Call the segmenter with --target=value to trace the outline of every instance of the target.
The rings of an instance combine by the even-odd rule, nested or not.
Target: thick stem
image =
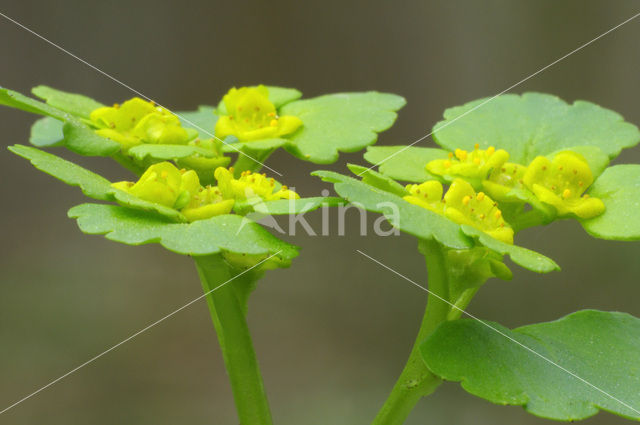
[[[373,425],[400,425],[404,422],[413,408],[421,398],[433,392],[441,384],[441,379],[430,372],[421,357],[420,350],[420,345],[435,329],[439,324],[446,320],[450,308],[449,304],[439,298],[448,299],[448,272],[444,250],[436,241],[421,241],[420,250],[425,255],[428,274],[428,288],[430,292],[424,317],[408,360],[401,374],[384,405],[373,422]]]
[[[225,262],[220,255],[212,255],[204,257],[194,257],[198,271],[205,293],[209,293],[206,298],[218,337],[236,405],[238,415],[241,425],[272,425],[272,419],[256,357],[254,351],[241,300],[237,295],[242,291],[248,290],[255,276],[250,272],[241,275],[234,279],[240,272],[233,269]]]
[[[239,178],[243,171],[247,171],[256,172],[262,169],[264,163],[267,159],[276,149],[260,150],[255,150],[244,147],[238,153],[238,157],[233,165],[235,178]]]

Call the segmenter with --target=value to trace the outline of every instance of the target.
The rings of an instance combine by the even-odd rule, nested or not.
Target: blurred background
[[[194,109],[198,104],[215,104],[230,86],[263,83],[299,88],[308,97],[325,93],[376,89],[400,94],[409,101],[394,127],[380,136],[379,144],[407,144],[428,133],[445,108],[501,91],[640,11],[635,1],[448,1],[410,2],[374,0],[365,2],[237,1],[4,1],[2,12],[162,104],[178,110]],[[0,410],[201,294],[193,262],[155,246],[129,247],[80,233],[75,223],[65,217],[67,209],[85,200],[80,192],[38,171],[3,147],[0,151],[0,232]],[[425,305],[426,294],[354,252],[358,248],[417,281],[426,283],[426,272],[413,237],[359,236],[357,213],[352,211],[347,220],[347,237],[298,235],[287,239],[304,248],[289,270],[270,271],[251,298],[249,318],[276,424],[349,425],[369,423],[389,391],[408,354]],[[235,409],[205,301],[195,304],[1,416],[1,424],[236,424]],[[513,282],[489,281],[469,308],[473,314],[511,327],[555,319],[581,308],[624,311],[639,316],[640,244],[592,240],[576,222],[562,222],[520,235],[518,243],[548,255],[559,263],[564,270],[544,277],[514,267]],[[583,98],[619,112],[629,121],[639,125],[640,17],[519,86],[513,92],[538,91],[553,93],[569,101]],[[26,93],[38,83],[88,95],[109,104],[134,96],[130,91],[8,21],[0,17],[0,85]],[[529,415],[521,407],[500,407],[466,394],[457,384],[447,383],[433,396],[420,402],[406,424],[541,424],[550,422]],[[281,179],[305,195],[316,196],[327,186],[308,174],[315,169],[346,171],[345,162],[363,163],[361,153],[342,155],[338,164],[325,166],[304,163],[279,150],[268,164],[286,175]],[[26,142],[33,115],[1,108],[2,146]],[[107,159],[81,158],[59,152],[113,179],[131,178]],[[621,424],[626,421],[602,412],[585,424]],[[626,151],[618,162],[640,162],[640,148]],[[309,216],[311,225],[320,229],[320,213]],[[430,138],[419,146],[434,146]]]

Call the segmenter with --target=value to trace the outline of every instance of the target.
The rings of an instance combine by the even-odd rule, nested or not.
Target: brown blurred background
[[[1,11],[161,103],[179,110],[213,103],[233,85],[264,83],[300,88],[307,97],[329,92],[376,89],[401,94],[409,101],[392,130],[382,134],[379,144],[407,144],[427,133],[446,107],[495,94],[640,11],[635,1],[434,1],[426,2],[178,1],[3,1]],[[0,252],[0,410],[199,295],[201,290],[191,259],[167,253],[158,246],[130,247],[80,233],[74,222],[66,218],[67,209],[85,200],[79,191],[53,180],[3,148],[0,152],[0,196],[2,200]],[[347,425],[368,424],[389,391],[407,355],[424,308],[426,294],[354,252],[359,248],[417,281],[425,282],[426,273],[413,237],[358,236],[357,213],[351,213],[346,237],[309,237],[302,234],[287,239],[304,248],[290,269],[269,272],[251,299],[249,317],[276,424]],[[236,424],[234,407],[206,305],[200,302],[1,416],[1,424]],[[474,315],[510,326],[552,320],[581,308],[626,311],[639,317],[640,244],[593,240],[573,221],[523,233],[518,243],[551,256],[564,270],[544,277],[516,268],[513,282],[490,281],[469,308]],[[629,121],[639,125],[640,17],[513,90],[555,93],[567,100],[586,99],[620,112]],[[108,103],[130,98],[133,93],[0,17],[0,85],[25,92],[38,83],[83,93]],[[519,407],[502,407],[474,398],[450,382],[416,408],[407,424],[540,424],[549,422],[529,415]],[[304,194],[316,196],[326,186],[308,174],[321,167],[344,171],[346,161],[363,163],[360,153],[341,156],[339,164],[329,167],[303,163],[280,151],[268,163],[285,174],[282,180]],[[33,115],[1,108],[2,144],[26,143]],[[63,153],[115,180],[129,177],[109,160],[82,158]],[[585,423],[594,425],[626,422],[603,412]],[[626,151],[621,162],[640,162],[639,149]],[[310,220],[319,229],[320,214]]]

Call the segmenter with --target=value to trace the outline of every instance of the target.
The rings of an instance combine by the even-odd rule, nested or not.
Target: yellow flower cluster
[[[115,188],[127,192],[143,200],[179,210],[188,221],[193,221],[205,219],[215,216],[230,213],[236,202],[255,198],[259,200],[290,199],[298,199],[299,195],[283,186],[277,189],[274,179],[268,179],[265,175],[246,172],[238,179],[233,177],[233,170],[220,167],[215,170],[215,175],[218,180],[218,186],[201,186],[197,173],[192,170],[179,169],[169,162],[160,162],[149,167],[136,183],[125,181],[111,184]]]
[[[418,185],[410,184],[406,188],[410,195],[403,197],[406,201],[430,210],[446,217],[459,224],[466,224],[476,228],[503,242],[512,244],[514,232],[512,228],[507,224],[502,216],[502,212],[491,198],[481,191],[477,193],[469,183],[461,179],[455,179],[443,197],[443,187],[440,182],[433,180]]]
[[[162,144],[186,144],[197,136],[197,131],[182,127],[178,117],[161,107],[137,97],[135,97],[121,104],[116,104],[112,107],[102,107],[95,110],[90,114],[90,121],[97,128],[96,133],[101,136],[108,138],[121,144],[124,152],[132,147],[143,143]]]
[[[514,189],[522,189],[527,191],[540,201],[555,208],[559,217],[575,216],[584,219],[601,215],[605,208],[601,200],[583,194],[594,181],[588,162],[580,154],[570,151],[561,152],[555,155],[552,160],[539,155],[527,166],[508,162],[509,154],[504,149],[496,150],[493,146],[481,151],[476,143],[475,149],[470,152],[458,149],[445,160],[435,160],[428,163],[425,168],[432,174],[440,176],[449,181],[459,178],[469,180],[475,187],[479,186],[494,199],[500,202],[522,202],[521,198],[513,195]]]

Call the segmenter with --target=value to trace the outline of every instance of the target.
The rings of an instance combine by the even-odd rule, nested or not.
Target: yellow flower
[[[412,184],[407,185],[406,188],[410,195],[402,197],[408,202],[430,210],[440,214],[444,214],[444,203],[442,203],[443,188],[441,183],[435,180],[431,180],[418,185]]]
[[[583,194],[588,187],[593,183],[593,177],[588,163],[580,154],[570,151],[557,153],[551,162],[548,158],[540,156],[535,158],[528,167],[523,179],[525,186],[531,190],[540,201],[555,207],[559,216],[569,216],[574,215],[583,219],[595,217],[603,213],[605,209],[603,202],[597,198],[593,198]]]
[[[469,183],[461,179],[455,179],[442,200],[443,189],[441,183],[434,181],[430,181],[417,185],[406,185],[410,195],[403,197],[406,201],[430,210],[444,216],[458,224],[466,224],[476,228],[503,242],[513,244],[513,229],[505,222],[501,211],[493,200],[482,192],[477,193]]]
[[[474,180],[475,183],[479,183],[486,178],[489,173],[493,170],[498,169],[508,160],[509,155],[505,150],[501,149],[497,150],[492,146],[485,150],[480,150],[478,144],[476,144],[474,150],[470,152],[460,149],[456,149],[454,153],[449,153],[449,159],[444,159],[432,160],[426,166],[427,171],[432,174],[444,177],[448,182],[458,177]]]
[[[495,200],[508,202],[511,201],[520,201],[518,197],[513,197],[508,195],[511,190],[521,188],[523,187],[523,177],[527,168],[519,164],[506,162],[500,167],[495,168],[489,175],[487,179],[482,182],[483,189]]]
[[[93,125],[97,128],[96,133],[121,144],[124,151],[132,147],[143,143],[166,144],[185,144],[198,135],[194,129],[186,129],[182,127],[178,118],[167,110],[137,97],[124,102],[121,106],[117,104],[112,107],[102,107],[95,110],[90,114],[90,119]]]
[[[190,221],[200,220],[219,215],[230,214],[235,202],[233,199],[223,199],[220,190],[216,187],[208,186],[204,188],[201,187],[191,198],[190,202],[181,210],[182,214]]]
[[[268,89],[262,85],[254,87],[233,88],[222,98],[228,115],[220,116],[215,127],[215,136],[222,139],[230,135],[237,137],[239,141],[249,141],[281,137],[293,133],[302,125],[302,121],[296,116],[278,116],[275,106],[268,98]]]
[[[267,178],[265,174],[259,174],[248,171],[243,172],[240,178],[236,179],[233,175],[233,170],[220,167],[215,170],[215,177],[218,183],[218,187],[224,199],[233,199],[237,201],[243,201],[258,197],[265,201],[281,199],[299,199],[299,195],[285,186],[281,186],[280,190],[275,190],[276,184],[274,178]]]
[[[202,187],[196,172],[192,170],[180,170],[168,162],[160,162],[149,167],[136,183],[123,181],[111,184],[114,188],[122,190],[143,200],[155,203],[181,211],[188,221],[200,220],[223,214],[229,214],[234,204],[234,199],[223,199],[217,187]]]

